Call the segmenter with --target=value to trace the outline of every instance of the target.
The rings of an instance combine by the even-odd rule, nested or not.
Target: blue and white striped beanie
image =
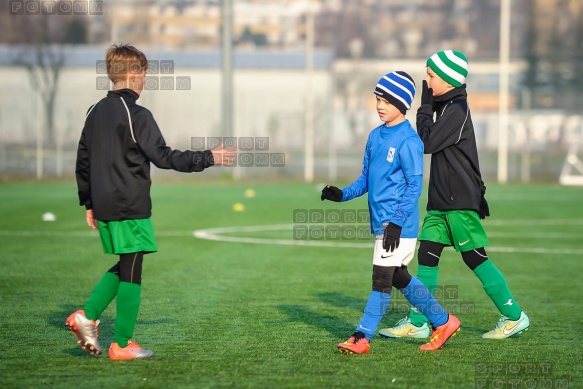
[[[389,73],[381,78],[377,84],[374,93],[380,97],[385,99],[394,106],[399,109],[401,113],[405,114],[408,109],[410,109],[416,90],[415,84],[411,76],[402,71],[398,71]]]

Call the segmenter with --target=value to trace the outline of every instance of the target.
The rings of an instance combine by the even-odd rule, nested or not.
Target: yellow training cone
[[[243,212],[245,210],[245,206],[241,203],[235,203],[232,207],[233,211],[238,212]]]

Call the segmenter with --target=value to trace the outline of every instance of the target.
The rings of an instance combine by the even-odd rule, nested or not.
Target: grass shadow
[[[367,302],[367,299],[357,298],[342,293],[334,292],[324,292],[316,294],[316,295],[322,302],[335,307],[344,308],[348,308],[358,310],[363,310]]]
[[[280,305],[276,307],[287,314],[291,322],[301,322],[314,327],[322,329],[326,331],[335,337],[340,338],[346,337],[354,328],[354,323],[350,323],[335,316],[312,311],[301,305]]]
[[[367,299],[361,299],[350,296],[343,293],[333,292],[327,292],[323,293],[320,293],[316,295],[322,302],[335,307],[353,309],[362,313],[367,303]],[[400,301],[395,301],[393,300],[386,313],[384,316],[382,323],[390,323],[390,325],[394,325],[399,320],[408,314],[410,306],[408,302],[403,303]]]
[[[287,314],[291,321],[296,322],[301,322],[324,330],[336,337],[342,339],[351,334],[357,323],[349,322],[332,315],[310,310],[302,305],[281,305],[277,307]],[[333,292],[316,293],[316,297],[324,303],[331,306],[344,309],[353,309],[358,311],[362,311],[366,304],[366,299],[361,299],[341,293]]]
[[[73,347],[69,348],[63,350],[63,353],[74,357],[95,358],[106,357],[107,359],[107,348],[102,349],[102,354],[101,356],[95,355],[91,355],[88,351],[84,350],[82,350],[80,346],[77,345],[77,347]]]
[[[487,332],[491,330],[492,329],[486,329],[473,326],[470,326],[464,325],[463,318],[458,316],[461,322],[461,331],[466,332],[468,332],[482,335],[482,334]]]
[[[77,341],[76,337],[68,328],[65,324],[65,322],[69,315],[80,308],[76,305],[67,304],[69,305],[61,305],[60,309],[51,313],[46,319],[48,324],[53,327],[63,330],[64,336],[69,337],[72,344]],[[114,322],[113,318],[106,316],[104,322],[99,325],[100,334],[99,341],[106,354],[107,350],[105,346],[112,342],[113,336]],[[97,357],[93,355],[90,355],[88,351],[82,350],[80,345],[76,345],[73,347],[69,347],[62,350],[65,354],[77,357]],[[109,334],[104,336],[103,334]]]
[[[354,309],[362,312],[366,306],[367,300],[352,297],[343,293],[332,292],[317,293],[317,297],[323,302],[334,307]],[[392,326],[409,313],[409,304],[403,297],[402,301],[397,300],[389,308],[384,316],[382,321],[379,326],[379,330],[388,326]],[[419,345],[426,343],[427,339],[393,338],[386,338],[378,335],[378,330],[375,336],[376,340],[381,339],[384,341],[400,344],[415,344]],[[355,327],[356,323],[349,324],[344,322],[340,336],[346,336],[347,330],[349,332]],[[341,321],[337,319],[338,323]]]
[[[65,326],[65,322],[69,315],[70,315],[80,308],[75,305],[62,305],[60,310],[52,313],[47,317],[48,324],[54,327],[58,328],[62,328],[68,331],[67,327]],[[114,323],[114,318],[107,315],[102,315],[99,326],[100,334],[100,338],[102,333],[113,333]]]
[[[170,324],[174,324],[178,323],[178,321],[174,319],[164,318],[164,319],[144,320],[138,320],[136,324],[137,325],[143,325],[150,326],[155,325]]]

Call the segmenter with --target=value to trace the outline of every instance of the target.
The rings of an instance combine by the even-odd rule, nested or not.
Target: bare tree
[[[10,21],[12,28],[19,32],[18,37],[21,46],[13,64],[25,67],[32,88],[39,96],[41,100],[45,117],[44,121],[46,133],[46,138],[49,144],[55,144],[55,104],[58,93],[60,76],[65,63],[65,58],[63,47],[60,43],[62,39],[63,19],[56,15],[13,15]]]
[[[23,56],[17,60],[17,64],[26,68],[32,88],[40,95],[46,120],[46,129],[47,141],[51,144],[55,142],[55,105],[59,84],[59,80],[65,59],[62,47],[55,45],[45,45],[36,43],[32,48],[32,56]],[[30,59],[24,59],[31,57]]]

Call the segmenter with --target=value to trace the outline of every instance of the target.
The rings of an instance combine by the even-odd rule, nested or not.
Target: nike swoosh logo
[[[392,256],[393,255],[389,255],[385,256],[381,254],[381,258],[385,259]]]
[[[462,246],[469,242],[470,240],[469,239],[463,242],[459,242],[459,246]]]
[[[430,342],[433,342],[438,339],[438,337],[442,334],[441,332],[437,334],[432,338],[431,337]]]
[[[413,336],[421,332],[421,330],[414,331],[410,329],[408,332],[409,337],[410,336]]]
[[[513,326],[509,328],[508,325],[505,325],[504,329],[503,327],[503,332],[505,335],[509,335],[514,329],[519,324],[523,321],[521,320],[520,320]]]

